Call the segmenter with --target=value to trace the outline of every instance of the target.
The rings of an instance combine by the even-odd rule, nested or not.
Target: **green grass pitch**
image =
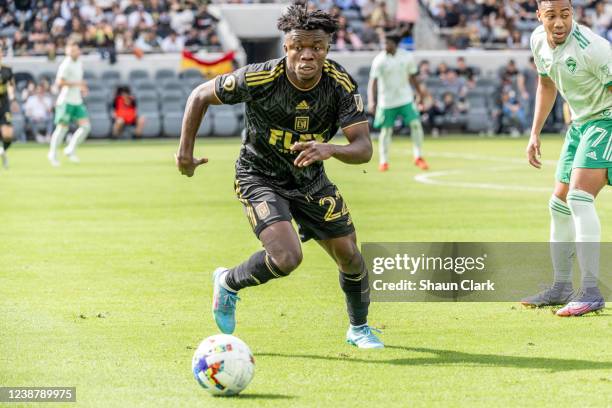
[[[483,406],[610,406],[612,399],[611,308],[598,315],[565,319],[554,316],[550,309],[526,310],[513,303],[376,303],[371,306],[370,324],[384,329],[385,350],[363,351],[344,345],[347,317],[335,267],[314,241],[304,245],[304,263],[291,277],[240,293],[237,334],[251,347],[257,361],[254,380],[240,398],[214,399],[198,386],[191,373],[191,356],[200,340],[217,332],[210,314],[211,272],[216,266],[234,266],[260,247],[233,192],[233,164],[238,152],[238,139],[199,140],[196,151],[211,160],[190,179],[180,176],[172,161],[177,141],[134,143],[88,142],[80,151],[81,165],[65,162],[57,169],[48,166],[45,147],[16,145],[10,151],[12,169],[0,173],[0,386],[76,386],[78,407],[204,407]],[[422,184],[413,179],[419,172],[412,164],[408,139],[395,139],[388,173],[378,173],[376,159],[364,166],[349,166],[330,159],[327,171],[347,201],[361,241],[547,241],[549,224],[547,204],[553,182],[554,162],[561,146],[561,137],[543,139],[544,170],[530,169],[523,159],[526,140],[451,137],[426,140],[425,151],[432,169]],[[605,241],[612,241],[612,201],[608,190],[597,201]]]

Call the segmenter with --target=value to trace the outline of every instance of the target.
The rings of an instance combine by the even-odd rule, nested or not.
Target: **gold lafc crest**
[[[296,117],[295,120],[295,125],[294,127],[296,131],[300,132],[304,132],[309,130],[309,117]]]
[[[362,112],[364,108],[364,106],[362,98],[360,94],[355,94],[354,97],[357,109],[360,112]]]
[[[268,205],[266,201],[263,201],[255,207],[255,209],[259,219],[262,220],[266,218],[270,215],[270,210]]]

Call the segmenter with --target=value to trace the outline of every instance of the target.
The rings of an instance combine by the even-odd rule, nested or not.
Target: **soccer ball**
[[[230,335],[219,334],[208,337],[201,342],[194,354],[192,362],[192,370],[195,378],[202,387],[211,394],[225,396],[236,395],[246,388],[254,376],[254,359],[249,348],[242,340]]]

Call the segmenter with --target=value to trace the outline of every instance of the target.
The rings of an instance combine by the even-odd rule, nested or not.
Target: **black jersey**
[[[307,167],[299,168],[292,164],[299,152],[289,150],[295,142],[315,140],[321,142],[328,142],[340,128],[344,128],[360,123],[367,122],[361,97],[358,92],[356,83],[341,66],[330,60],[325,61],[322,78],[315,86],[307,90],[300,89],[290,82],[286,73],[286,59],[282,58],[258,64],[248,65],[230,74],[222,75],[216,78],[215,87],[216,96],[224,104],[246,103],[246,136],[236,166],[237,176],[258,176],[273,186],[288,192],[293,191],[307,194],[316,191],[329,182],[325,175],[323,162],[316,162]]]
[[[8,105],[8,86],[13,82],[14,78],[13,74],[12,69],[7,66],[0,65],[0,106],[4,105]]]

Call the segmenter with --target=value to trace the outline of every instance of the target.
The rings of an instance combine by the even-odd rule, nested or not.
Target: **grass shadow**
[[[281,400],[285,399],[286,400],[298,398],[296,396],[279,394],[264,393],[258,394],[252,394],[246,393],[248,394],[239,394],[236,398],[239,400],[245,399],[246,400]]]
[[[260,356],[298,358],[332,361],[340,361],[353,363],[402,365],[411,366],[458,365],[482,367],[505,367],[548,370],[550,372],[556,372],[578,370],[601,370],[612,369],[612,362],[535,357],[511,356],[502,355],[473,353],[417,347],[410,347],[387,345],[386,349],[400,350],[412,353],[422,353],[431,354],[435,356],[392,359],[380,359],[372,358],[366,359],[347,357],[339,357],[308,354],[256,353]]]

